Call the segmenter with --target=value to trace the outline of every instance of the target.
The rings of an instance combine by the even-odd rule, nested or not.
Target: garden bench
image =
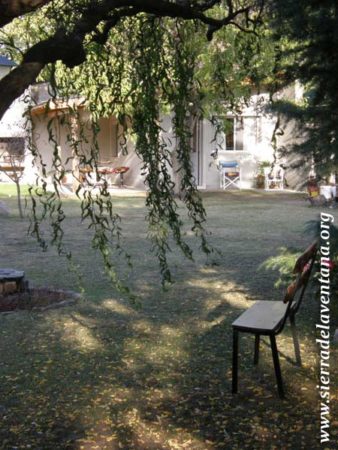
[[[298,311],[304,295],[315,260],[317,251],[317,243],[313,243],[297,260],[293,272],[296,276],[296,280],[288,287],[283,301],[259,301],[239,316],[232,324],[233,332],[233,355],[232,378],[232,392],[237,394],[238,386],[238,338],[240,332],[255,334],[254,359],[254,364],[257,365],[259,360],[259,347],[261,335],[269,336],[279,396],[284,399],[284,391],[278,353],[276,342],[276,336],[281,333],[287,320],[290,320],[297,365],[301,365],[301,359],[299,345],[295,320],[295,316]]]

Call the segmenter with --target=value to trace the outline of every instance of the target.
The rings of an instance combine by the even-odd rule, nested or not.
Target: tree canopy
[[[299,156],[299,163],[303,164],[304,160],[313,161],[315,169],[318,175],[326,176],[331,172],[337,171],[338,165],[338,147],[337,143],[338,133],[337,106],[338,95],[337,84],[338,58],[338,25],[337,2],[330,0],[326,0],[319,3],[313,0],[301,0],[296,3],[290,0],[281,2],[275,1],[270,2],[270,25],[273,31],[276,44],[276,70],[283,74],[283,84],[299,80],[304,87],[304,98],[301,104],[278,102],[277,109],[283,113],[285,117],[296,120],[299,127],[301,139],[291,150]]]
[[[254,88],[263,83],[274,92],[298,79],[306,89],[303,104],[274,101],[275,107],[288,118],[296,119],[301,126],[301,140],[293,147],[300,157],[314,162],[317,172],[326,174],[338,167],[336,102],[337,42],[337,8],[334,1],[328,0],[318,5],[315,1],[286,2],[255,0],[28,0],[17,2],[0,1],[0,52],[11,57],[18,63],[0,82],[0,119],[15,98],[19,97],[33,82],[44,80],[50,83],[52,96],[67,103],[69,98],[80,97],[90,111],[93,136],[90,154],[82,154],[80,142],[87,139],[76,108],[70,108],[61,120],[69,125],[69,139],[74,159],[97,168],[98,145],[96,140],[99,117],[116,116],[124,130],[124,143],[130,137],[134,139],[136,151],[143,162],[142,169],[149,192],[147,199],[149,228],[164,280],[171,280],[166,257],[170,235],[188,258],[193,256],[183,237],[178,204],[174,194],[178,191],[187,208],[194,232],[201,237],[203,250],[209,252],[204,225],[207,218],[193,178],[190,156],[191,129],[195,118],[228,112],[238,112]],[[113,241],[117,244],[120,233],[119,218],[115,215],[108,191],[105,187],[100,194],[81,195],[83,220],[89,220],[94,231],[93,244],[101,251],[107,267],[116,283],[117,278],[109,249]],[[64,174],[64,164],[58,157],[56,140],[50,125],[49,138],[55,145],[54,159],[55,173],[53,181],[56,189],[54,194],[48,194],[43,176],[38,186],[40,198],[44,199],[42,216],[33,200],[33,230],[42,246],[46,246],[39,229],[43,217],[50,216],[52,223],[52,242],[56,243],[61,253],[65,251],[62,242],[62,201],[57,187]],[[164,111],[173,113],[173,128],[177,145],[174,152],[163,135],[160,117]],[[39,159],[38,149],[31,145],[31,151]],[[177,176],[173,180],[171,167]],[[74,133],[74,119],[78,128]]]
[[[75,96],[83,98],[90,111],[93,136],[90,154],[82,154],[80,142],[87,138],[77,110],[70,107],[62,118],[57,117],[52,120],[61,120],[69,126],[68,140],[72,148],[74,160],[97,169],[98,148],[97,139],[99,117],[115,115],[123,126],[126,141],[131,135],[135,142],[135,148],[143,163],[142,170],[148,190],[147,198],[149,231],[160,265],[163,282],[170,281],[167,254],[171,238],[189,259],[193,253],[184,238],[178,203],[175,194],[178,190],[187,210],[193,232],[200,237],[202,249],[207,253],[211,251],[207,243],[205,227],[206,214],[193,177],[190,155],[191,125],[194,119],[207,111],[226,112],[225,106],[234,110],[248,97],[253,83],[264,77],[269,65],[258,57],[260,41],[256,31],[261,23],[263,0],[197,0],[193,1],[153,0],[55,0],[51,1],[23,1],[14,5],[0,1],[2,30],[0,36],[2,51],[16,60],[19,65],[0,81],[0,118],[16,97],[37,80],[49,81],[54,99],[61,98],[66,102]],[[81,199],[82,218],[93,231],[92,245],[100,251],[107,271],[116,286],[125,289],[119,281],[112,251],[113,247],[121,253],[119,217],[115,213],[107,187],[104,183],[100,193],[76,191]],[[64,246],[62,224],[65,219],[58,187],[64,175],[64,164],[59,157],[51,119],[48,129],[50,141],[55,144],[53,181],[55,192],[47,192],[46,173],[38,181],[32,200],[33,217],[31,230],[44,249],[48,246],[41,229],[42,220],[48,218],[51,224],[51,242],[70,259],[71,255]],[[172,112],[176,147],[174,153],[163,135],[160,117],[162,111]],[[42,160],[38,150],[31,144],[31,150],[36,158]],[[174,180],[171,166],[177,175]],[[74,119],[78,125],[74,133]],[[36,198],[42,202],[39,207]]]
[[[82,154],[80,142],[87,139],[76,108],[69,108],[60,120],[69,125],[69,139],[74,159],[97,168],[98,143],[96,137],[99,129],[98,122],[100,117],[116,116],[124,130],[123,139],[134,138],[136,151],[143,162],[142,169],[149,192],[147,199],[149,231],[161,268],[163,280],[171,280],[166,255],[169,248],[168,240],[171,235],[187,257],[192,257],[191,250],[183,238],[178,204],[174,194],[180,192],[192,223],[192,229],[202,239],[202,249],[209,251],[204,227],[206,215],[193,177],[190,156],[191,129],[195,118],[229,111],[238,112],[254,88],[263,83],[274,92],[298,79],[306,89],[303,104],[274,101],[275,107],[288,118],[296,119],[301,126],[301,140],[293,147],[300,157],[314,162],[317,172],[326,174],[338,167],[336,102],[337,42],[337,8],[334,0],[327,0],[319,5],[314,1],[286,2],[256,0],[25,0],[18,2],[0,1],[0,53],[12,57],[18,65],[0,80],[0,119],[14,100],[25,92],[26,88],[35,82],[43,80],[50,83],[52,96],[67,103],[70,98],[80,97],[90,110],[93,139],[90,154]],[[94,230],[93,243],[100,251],[113,280],[118,284],[110,252],[113,240],[119,249],[120,226],[105,185],[99,195],[81,193],[83,220],[90,220],[90,227]],[[55,172],[53,180],[56,192],[51,194],[46,191],[45,175],[38,181],[39,197],[43,199],[42,214],[33,198],[33,231],[44,248],[46,244],[39,230],[43,217],[50,216],[52,224],[52,242],[58,246],[60,253],[65,252],[62,242],[62,224],[64,217],[58,187],[64,174],[64,165],[58,155],[55,137],[49,125],[49,139],[55,143],[54,160]],[[164,111],[172,113],[174,134],[177,143],[174,153],[163,135],[160,116]],[[31,150],[37,159],[42,158],[32,144]],[[74,119],[78,128],[74,132]],[[176,175],[173,180],[171,166]]]
[[[96,43],[104,46],[110,35],[110,31],[119,26],[128,24],[127,18],[136,17],[144,13],[160,18],[167,17],[198,21],[206,25],[206,37],[211,40],[215,32],[227,25],[234,25],[239,28],[247,28],[257,21],[260,14],[261,2],[208,0],[204,1],[138,0],[73,0],[65,2],[61,0],[47,1],[25,1],[19,2],[0,1],[1,20],[0,25],[4,26],[17,17],[21,19],[23,15],[36,11],[40,14],[41,25],[40,32],[44,28],[39,40],[23,51],[22,58],[19,66],[6,77],[0,81],[0,88],[3,93],[0,104],[0,118],[15,98],[19,96],[30,84],[34,82],[41,71],[46,65],[58,61],[62,61],[66,67],[72,68],[81,64],[85,61],[91,44]]]

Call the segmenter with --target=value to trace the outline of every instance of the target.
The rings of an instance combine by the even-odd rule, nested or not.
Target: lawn
[[[90,247],[90,233],[79,219],[77,200],[66,200],[65,209],[69,216],[66,226],[66,239],[83,274],[84,300],[74,306],[42,312],[20,312],[0,316],[0,448],[46,450],[69,449],[147,449],[151,450],[188,449],[319,449],[319,399],[316,387],[318,352],[315,325],[318,319],[318,298],[308,294],[298,316],[303,367],[295,367],[292,341],[289,326],[277,339],[281,354],[281,365],[288,398],[282,402],[277,396],[270,348],[266,340],[262,345],[260,364],[254,369],[252,363],[254,342],[252,336],[241,336],[240,351],[239,395],[231,396],[231,322],[256,299],[281,300],[282,288],[273,288],[279,273],[260,266],[284,247],[301,250],[309,244],[309,237],[302,233],[306,221],[316,218],[319,211],[308,206],[301,195],[247,192],[239,193],[221,192],[204,194],[211,243],[222,253],[207,257],[199,252],[199,244],[187,230],[186,238],[195,250],[195,262],[186,261],[175,248],[169,258],[175,283],[167,291],[161,290],[158,266],[147,238],[144,197],[118,197],[113,202],[123,221],[124,245],[134,260],[131,272],[123,258],[117,255],[118,267],[143,305],[138,311],[110,287],[98,257]],[[12,210],[10,217],[0,217],[1,267],[24,269],[31,285],[78,289],[78,281],[63,259],[52,250],[42,252],[32,237],[27,234],[28,219],[19,220],[16,211],[16,198],[0,187],[0,197]],[[333,210],[336,224],[338,220],[337,210]]]

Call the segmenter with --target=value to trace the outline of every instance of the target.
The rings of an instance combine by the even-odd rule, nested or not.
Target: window
[[[232,117],[224,119],[224,124],[225,146],[224,150],[229,151],[243,151],[243,138],[244,134],[243,117]]]

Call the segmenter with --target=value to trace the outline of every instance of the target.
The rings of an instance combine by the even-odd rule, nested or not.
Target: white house
[[[265,107],[268,103],[268,94],[261,93],[252,95],[249,105],[243,109],[242,114],[235,116],[230,114],[218,119],[226,123],[226,131],[216,134],[216,126],[207,119],[203,119],[198,121],[193,131],[192,148],[191,156],[196,182],[201,189],[211,190],[220,188],[220,163],[236,161],[239,165],[241,174],[240,188],[247,189],[256,188],[256,178],[261,162],[269,162],[277,167],[282,164],[285,169],[285,177],[289,188],[295,189],[301,187],[307,177],[309,171],[307,167],[295,170],[290,167],[289,161],[279,159],[273,148],[272,139],[276,123],[276,116],[267,112]],[[132,188],[145,189],[144,182],[141,172],[142,163],[134,151],[132,142],[128,143],[128,154],[123,154],[120,143],[121,130],[115,117],[100,119],[100,131],[98,135],[99,153],[99,161],[106,167],[115,167],[125,166],[129,167],[129,171],[125,174],[125,184]],[[45,103],[48,97],[45,85],[35,86],[37,92],[38,106],[33,108],[33,140],[41,153],[48,168],[52,170],[51,163],[54,146],[49,140],[46,124],[52,117],[56,118],[58,113],[63,115],[68,105],[49,103],[49,110],[46,116]],[[60,155],[64,161],[69,160],[65,168],[70,171],[74,169],[72,159],[72,151],[69,141],[69,136],[72,132],[67,124],[60,124],[59,120],[54,120],[53,126],[50,130],[58,142]],[[90,136],[90,117],[88,112],[77,98],[79,109],[79,122],[87,125],[87,132]],[[278,137],[278,145],[285,145],[294,139],[293,127],[289,125],[284,128],[283,135]],[[162,126],[165,131],[165,137],[175,145],[170,116],[164,116],[162,120]],[[295,99],[300,95],[298,86],[294,86],[283,94]],[[111,183],[118,183],[119,175],[109,175]]]
[[[192,147],[191,156],[196,184],[202,189],[212,190],[220,188],[220,164],[237,163],[240,170],[240,187],[244,189],[256,188],[256,177],[261,163],[269,161],[273,165],[283,164],[287,186],[294,189],[301,187],[309,172],[308,168],[292,170],[288,161],[280,160],[273,150],[272,139],[276,123],[276,117],[265,110],[270,98],[267,93],[255,93],[240,115],[228,114],[216,120],[225,124],[223,131],[216,134],[216,126],[207,119],[199,120],[193,130]],[[48,102],[48,112],[45,106],[50,98],[47,84],[42,83],[31,87],[31,93],[36,105],[32,108],[33,122],[33,130],[26,130],[23,115],[26,107],[23,98],[16,100],[0,122],[0,146],[9,147],[11,138],[26,138],[30,133],[33,142],[40,154],[48,174],[53,174],[52,157],[55,145],[69,175],[64,178],[64,183],[71,184],[72,178],[71,173],[79,172],[78,159],[74,158],[70,136],[77,133],[80,122],[84,128],[83,132],[90,141],[91,130],[89,113],[80,99],[74,99],[71,106],[76,107],[79,115],[79,123],[62,123],[58,118],[65,115],[70,105],[59,102]],[[132,142],[127,143],[128,153],[122,152],[121,139],[121,130],[115,117],[100,119],[100,130],[98,136],[99,160],[107,173],[107,177],[112,184],[118,184],[121,176],[110,172],[122,166],[130,168],[123,177],[125,185],[132,188],[146,189],[141,171],[142,163],[134,151]],[[162,118],[162,126],[166,135],[175,146],[171,118],[167,116]],[[278,137],[278,146],[294,140],[292,125],[284,128],[284,135]],[[35,177],[28,154],[25,160],[24,181],[29,182]],[[281,94],[296,100],[302,95],[301,89],[296,85]],[[14,65],[8,59],[1,57],[0,62],[0,74],[4,75]],[[83,143],[81,151],[88,154],[88,144]]]

